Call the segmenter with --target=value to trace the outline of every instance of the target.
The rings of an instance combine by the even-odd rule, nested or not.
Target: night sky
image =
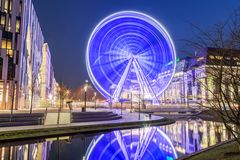
[[[49,44],[52,56],[52,61],[57,81],[62,81],[69,87],[74,88],[84,83],[85,79],[89,79],[86,69],[85,62],[85,52],[88,39],[94,27],[105,17],[112,13],[124,10],[133,10],[146,13],[159,21],[162,25],[166,27],[174,42],[177,50],[177,55],[180,57],[185,56],[181,49],[184,48],[184,40],[192,38],[191,23],[199,26],[203,29],[208,29],[215,24],[223,21],[228,18],[232,12],[240,7],[240,0],[33,0],[35,7],[45,39]]]

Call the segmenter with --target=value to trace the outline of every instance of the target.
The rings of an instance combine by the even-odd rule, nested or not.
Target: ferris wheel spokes
[[[125,159],[125,160],[129,160],[129,155],[127,151],[127,147],[124,139],[120,131],[118,130],[119,131],[114,131],[114,134],[120,147]]]
[[[143,73],[142,69],[137,60],[138,59],[134,59],[133,65],[134,63],[135,72],[137,76],[138,81],[140,88],[142,94],[146,93],[150,95],[151,95],[151,98],[152,96],[154,102],[157,103],[155,102],[159,103],[159,102],[156,95],[153,90],[153,89],[144,73]],[[144,88],[146,88],[146,92],[145,93]]]
[[[145,131],[140,134],[140,137],[138,145],[136,151],[134,158],[134,160],[139,160],[137,159],[142,158],[148,147],[150,142],[151,142],[154,135],[156,131],[155,127],[150,127],[152,128],[144,128],[144,130],[147,129],[146,133]]]
[[[126,68],[124,71],[124,72],[121,78],[114,91],[113,95],[114,101],[118,101],[119,98],[124,84],[126,80],[126,78],[129,72],[133,59],[130,59]]]

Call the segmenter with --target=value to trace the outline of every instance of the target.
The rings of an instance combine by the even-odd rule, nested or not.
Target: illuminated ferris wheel
[[[88,73],[92,82],[101,94],[108,98],[110,97],[116,101],[123,98],[127,98],[130,91],[144,95],[144,97],[156,101],[159,96],[168,86],[172,78],[175,71],[176,61],[176,55],[174,45],[169,35],[163,26],[153,18],[145,14],[133,11],[122,11],[111,15],[102,20],[95,28],[92,33],[88,42],[86,54],[86,61]]]

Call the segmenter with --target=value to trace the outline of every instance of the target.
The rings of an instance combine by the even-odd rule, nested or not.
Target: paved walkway
[[[137,127],[141,127],[151,125],[165,125],[170,124],[175,122],[172,120],[157,116],[152,116],[150,120],[146,115],[141,113],[140,120],[138,120],[138,113],[130,113],[126,111],[123,111],[122,119],[108,121],[88,122],[74,123],[70,123],[70,119],[67,114],[62,113],[60,119],[60,125],[56,124],[56,113],[54,114],[49,114],[46,125],[29,126],[9,127],[4,127],[0,128],[0,140],[4,140],[24,138],[29,138],[47,136],[54,136],[62,134],[68,134],[95,131],[93,132],[115,129],[120,129]],[[113,112],[121,114],[119,113],[122,111],[114,109]],[[91,109],[87,109],[88,112]],[[63,118],[61,121],[61,117]]]

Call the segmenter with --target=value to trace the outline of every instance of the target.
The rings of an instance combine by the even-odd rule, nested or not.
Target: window
[[[188,95],[192,95],[192,82],[190,81],[188,81],[188,92],[187,90],[188,94]]]
[[[8,75],[8,80],[13,80],[15,76],[15,64],[13,62],[13,58],[8,58],[8,72],[7,77]]]
[[[11,40],[7,40],[7,43],[6,48],[8,49],[12,49],[12,41]]]
[[[5,12],[8,12],[8,8],[9,0],[5,0],[4,9]]]
[[[7,47],[7,41],[4,37],[2,40],[2,46],[0,47],[5,48]]]
[[[9,49],[7,51],[7,55],[12,58],[13,56],[13,50]]]
[[[20,19],[17,19],[16,24],[16,32],[20,33],[20,26],[21,24]]]
[[[10,31],[11,31],[11,17],[9,15],[8,24],[7,30]]]
[[[2,75],[3,65],[3,58],[0,57],[0,79],[2,79]]]
[[[201,82],[197,82],[197,95],[201,95]]]
[[[19,17],[21,15],[22,11],[22,1],[20,1],[19,6],[18,13],[19,11]]]
[[[6,19],[5,15],[1,15],[1,21],[0,22],[2,26],[5,26],[6,20]]]
[[[12,33],[10,32],[3,31],[2,34],[2,48],[12,49]]]
[[[12,12],[12,3],[13,5],[12,0],[10,0],[9,5],[9,11]]]
[[[7,49],[12,49],[12,43],[10,39],[8,40],[7,41],[4,37],[2,40],[2,48]]]

